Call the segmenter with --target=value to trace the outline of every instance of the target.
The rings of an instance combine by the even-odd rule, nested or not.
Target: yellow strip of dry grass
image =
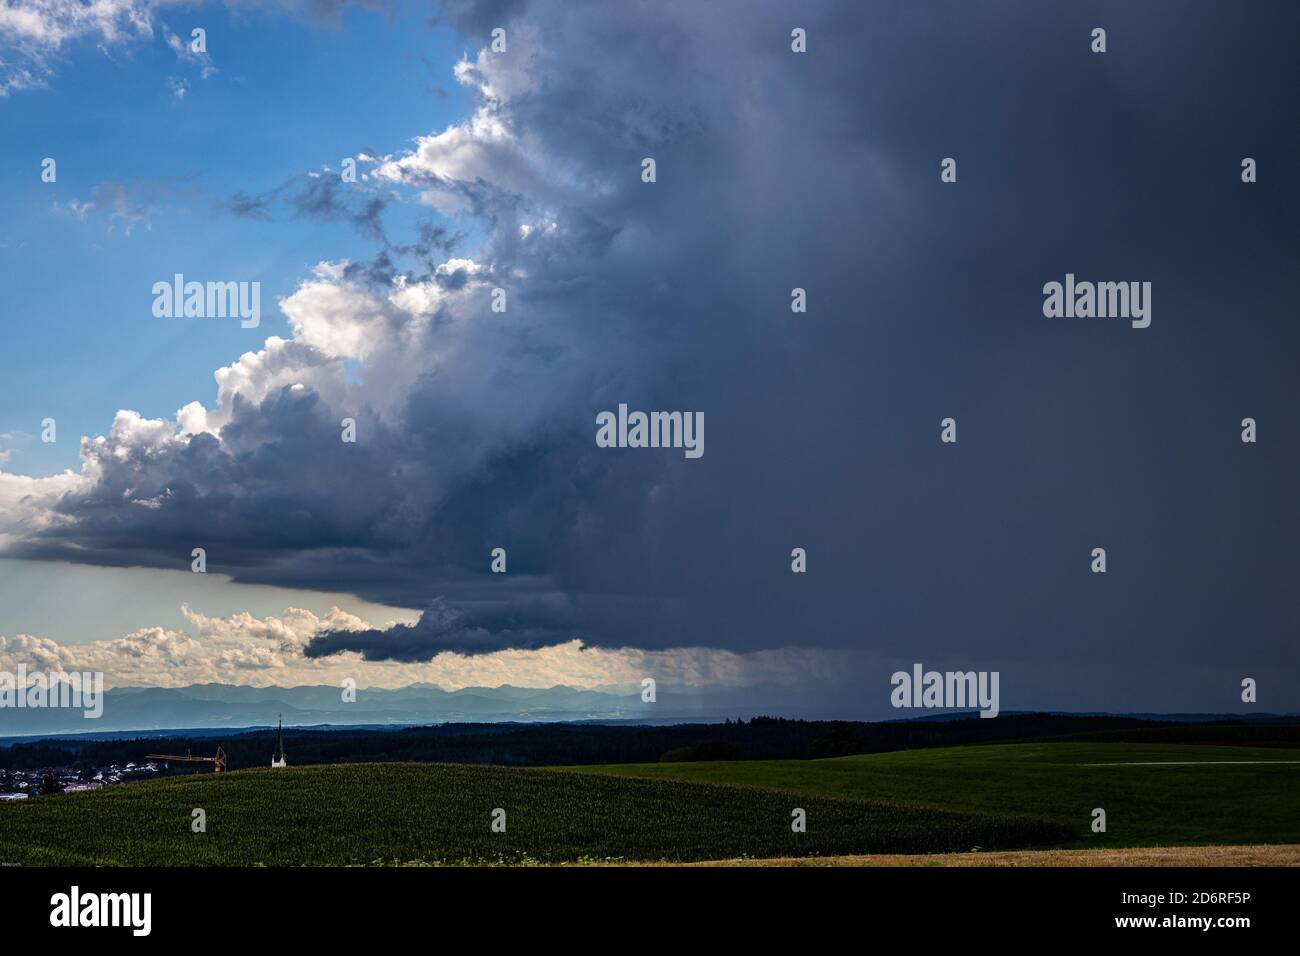
[[[1280,845],[1164,847],[1117,849],[989,852],[924,855],[859,855],[813,858],[778,858],[755,860],[727,860],[688,864],[694,866],[932,866],[1050,867],[1200,866],[1300,866],[1300,844]]]

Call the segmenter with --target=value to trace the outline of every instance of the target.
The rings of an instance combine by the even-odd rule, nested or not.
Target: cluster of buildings
[[[65,767],[30,769],[0,769],[0,801],[21,800],[40,793],[46,774],[53,773],[63,793],[98,789],[108,785],[158,773],[160,766],[152,762],[137,763],[129,762],[122,765],[115,764],[100,768],[88,778],[76,769]]]
[[[196,758],[191,755],[170,757],[163,755],[149,755],[160,759],[96,767],[94,774],[72,767],[46,767],[35,769],[0,769],[0,802],[22,800],[41,793],[47,774],[53,774],[61,792],[74,792],[100,789],[105,786],[150,777],[167,768],[170,761],[214,763],[216,773],[225,771],[225,751],[218,746],[216,758]],[[271,767],[282,768],[288,766],[283,741],[282,719],[278,722],[276,746],[271,758]]]

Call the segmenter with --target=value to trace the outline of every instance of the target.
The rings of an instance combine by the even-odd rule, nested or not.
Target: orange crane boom
[[[222,773],[226,768],[227,759],[224,749],[218,745],[215,757],[195,757],[189,751],[185,756],[158,754],[147,754],[145,759],[157,759],[177,762],[210,763],[214,765],[214,773]]]

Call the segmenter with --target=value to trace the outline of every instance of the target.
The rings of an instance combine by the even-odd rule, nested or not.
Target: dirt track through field
[[[926,855],[862,855],[815,858],[779,858],[759,860],[725,860],[689,865],[704,866],[934,866],[1061,867],[1094,866],[1112,867],[1137,866],[1300,866],[1300,844],[1276,845],[1172,847],[1085,850],[1061,850],[965,853]]]
[[[1158,761],[1089,763],[1081,765],[1090,767],[1131,766],[1229,766],[1237,765],[1248,766],[1277,764],[1282,765],[1291,765],[1300,764],[1300,761],[1282,760],[1243,760],[1231,761],[1225,760],[1223,761]]]

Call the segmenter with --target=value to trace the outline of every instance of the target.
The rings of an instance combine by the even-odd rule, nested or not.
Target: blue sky
[[[339,23],[308,22],[285,14],[232,12],[220,3],[162,11],[152,40],[129,40],[102,53],[95,35],[70,42],[58,52],[46,86],[0,97],[0,189],[4,194],[0,250],[7,289],[0,310],[6,341],[0,362],[7,397],[0,407],[0,434],[37,436],[44,417],[57,419],[60,440],[52,445],[18,437],[0,444],[12,450],[8,467],[34,476],[79,467],[76,437],[104,432],[116,408],[131,408],[148,417],[170,417],[188,401],[213,402],[212,372],[287,327],[275,306],[321,259],[366,258],[376,246],[345,223],[295,218],[280,210],[272,223],[235,217],[220,206],[237,193],[257,195],[367,148],[384,153],[405,149],[413,136],[442,128],[465,112],[465,93],[452,77],[452,66],[472,48],[449,30],[430,28],[423,5],[406,5],[392,16],[344,7]],[[260,280],[264,319],[255,331],[230,323],[178,319],[160,323],[150,314],[152,283],[170,278],[176,269],[196,279]],[[88,202],[96,185],[123,184],[145,218],[130,227],[93,208],[82,222],[67,204]],[[207,48],[216,72],[204,80],[197,65],[181,62],[164,40],[163,26],[187,41],[194,26],[207,30]],[[420,218],[435,218],[426,210],[390,206],[389,220],[399,236]],[[39,172],[44,157],[57,159],[57,183],[42,183]],[[189,84],[183,99],[168,84],[175,77]],[[41,360],[57,352],[58,365]]]

